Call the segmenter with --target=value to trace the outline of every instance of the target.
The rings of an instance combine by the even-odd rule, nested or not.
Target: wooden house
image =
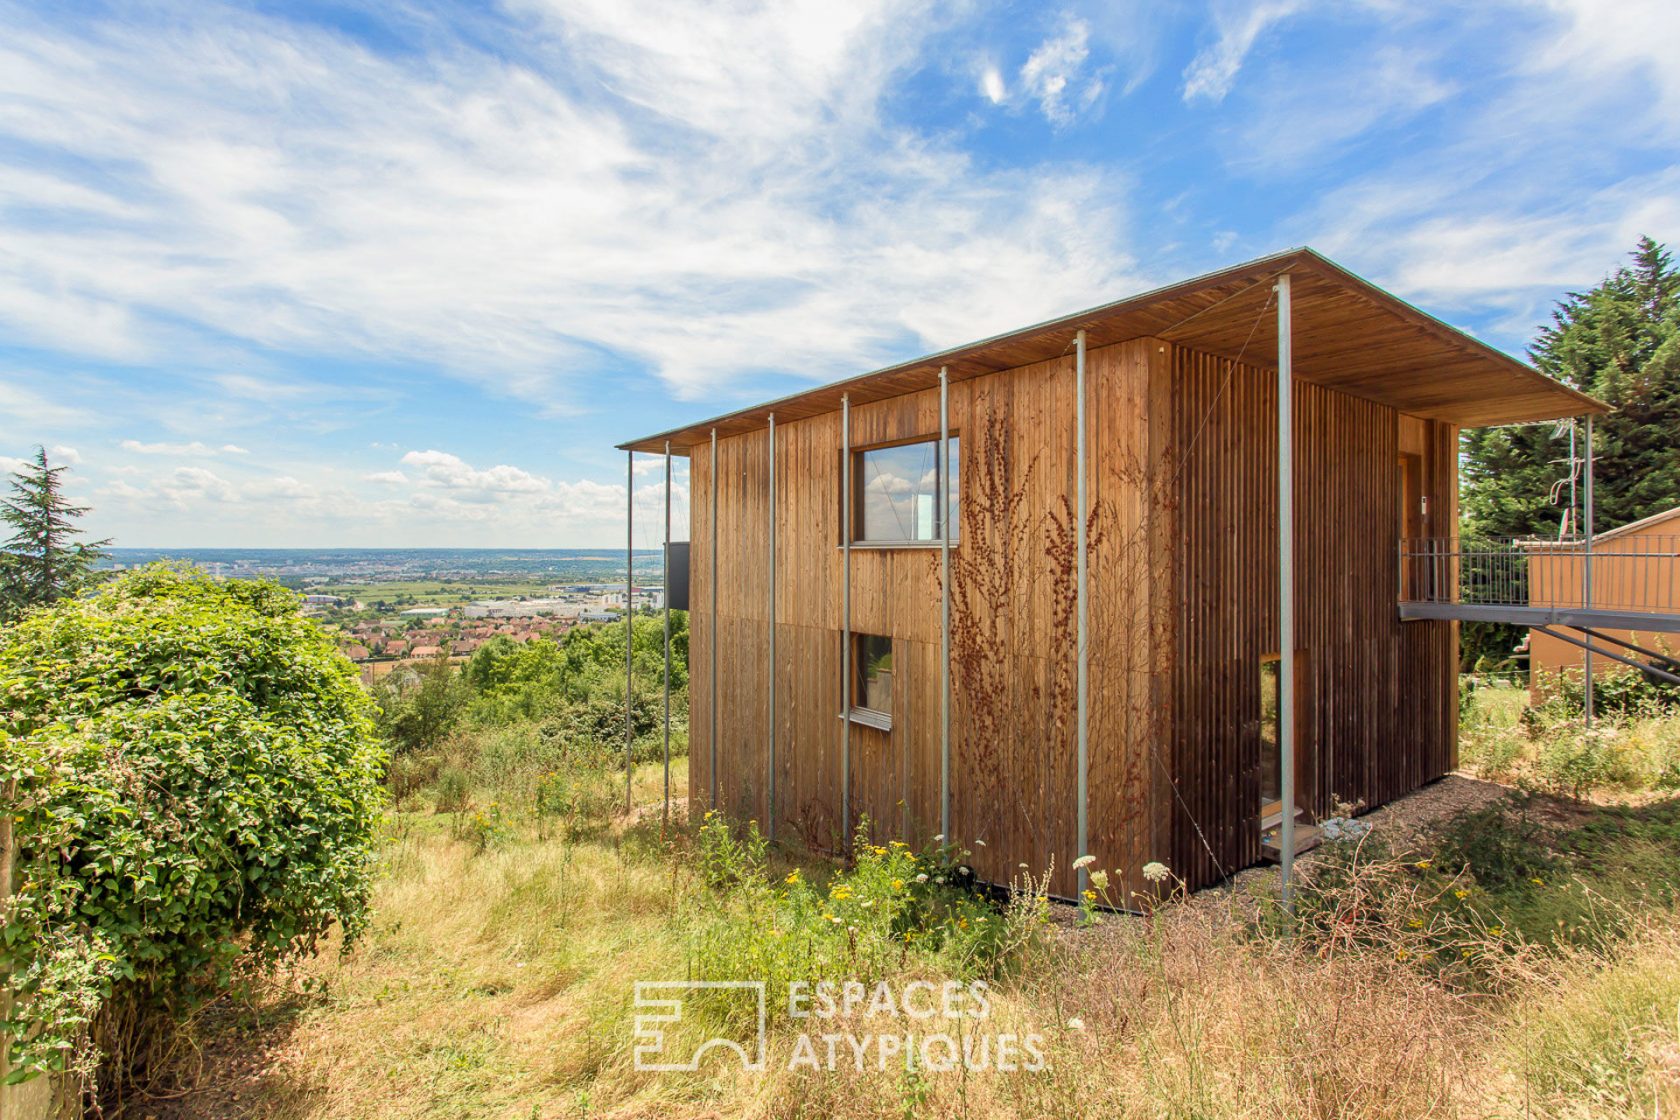
[[[1525,542],[1527,603],[1553,612],[1577,609],[1590,602],[1598,621],[1583,634],[1572,634],[1551,623],[1531,627],[1529,638],[1530,685],[1533,699],[1538,702],[1562,673],[1580,677],[1594,653],[1610,661],[1599,666],[1610,673],[1627,671],[1626,665],[1657,669],[1659,678],[1670,680],[1680,671],[1680,634],[1675,633],[1673,619],[1680,611],[1680,510],[1680,506],[1593,536],[1591,591],[1587,586],[1587,549],[1583,541]]]
[[[690,457],[690,787],[692,800],[826,850],[841,850],[865,817],[877,841],[948,833],[990,882],[1054,866],[1053,893],[1070,897],[1081,884],[1070,865],[1082,854],[1123,873],[1113,892],[1123,900],[1152,860],[1198,888],[1263,858],[1264,831],[1281,821],[1286,785],[1303,820],[1322,818],[1338,800],[1376,807],[1455,767],[1457,624],[1449,618],[1401,619],[1408,577],[1400,539],[1454,532],[1459,428],[1597,412],[1599,405],[1304,249],[1298,249],[623,445],[622,449]],[[1292,658],[1281,658],[1280,584],[1294,589]],[[1279,458],[1280,403],[1287,406],[1290,455]]]

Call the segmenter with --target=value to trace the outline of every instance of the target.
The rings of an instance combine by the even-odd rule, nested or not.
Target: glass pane
[[[1261,719],[1260,723],[1261,777],[1261,807],[1263,812],[1272,805],[1281,801],[1281,761],[1279,724],[1280,720],[1279,692],[1280,660],[1270,659],[1261,662]]]
[[[871,635],[857,635],[855,639],[856,647],[854,653],[857,670],[854,706],[888,714],[891,710],[893,667],[891,638]]]
[[[858,452],[858,540],[883,542],[939,540],[943,529],[938,514],[938,444],[936,440]],[[953,515],[958,505],[954,469],[948,506]],[[949,443],[952,466],[958,461],[958,442],[953,438]]]

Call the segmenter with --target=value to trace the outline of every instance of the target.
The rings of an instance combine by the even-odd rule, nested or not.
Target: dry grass
[[[700,891],[679,839],[662,842],[657,813],[576,843],[538,838],[533,828],[484,853],[455,835],[448,816],[405,815],[388,846],[374,932],[353,954],[318,959],[299,977],[323,988],[275,987],[239,1007],[224,1006],[200,1028],[207,1047],[198,1091],[137,1110],[156,1117],[402,1118],[406,1117],[1035,1116],[1368,1118],[1651,1115],[1658,1099],[1673,1110],[1680,1076],[1680,928],[1671,914],[1654,917],[1610,957],[1576,950],[1540,961],[1496,995],[1468,995],[1382,951],[1321,951],[1246,934],[1242,921],[1207,921],[1206,907],[1168,907],[1151,920],[1111,918],[1093,930],[1062,928],[1013,977],[995,986],[987,1032],[1041,1033],[1050,1069],[1042,1074],[839,1069],[821,1073],[780,1070],[796,1027],[784,1018],[774,1029],[771,1073],[751,1075],[717,1061],[700,1074],[648,1074],[631,1068],[632,981],[684,976],[689,959],[678,921],[679,901]],[[822,1028],[867,1034],[906,1028],[856,1016]],[[658,796],[656,767],[641,772],[643,803]]]

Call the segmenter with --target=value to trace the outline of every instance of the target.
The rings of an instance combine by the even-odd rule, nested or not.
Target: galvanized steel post
[[[840,845],[843,852],[846,848],[851,834],[850,797],[851,765],[850,759],[851,729],[851,652],[852,642],[850,609],[852,520],[853,508],[849,395],[843,394],[841,403],[842,449],[842,513],[841,536],[842,562],[842,639],[840,688],[842,732],[841,754],[843,783],[841,793],[842,823]]]
[[[1295,716],[1294,557],[1292,387],[1292,324],[1291,279],[1287,273],[1277,279],[1278,374],[1277,378],[1279,621],[1280,642],[1279,697],[1279,736],[1281,779],[1280,867],[1282,882],[1282,902],[1286,912],[1293,913],[1292,873],[1295,851]]]
[[[1075,335],[1076,423],[1076,597],[1077,607],[1076,631],[1077,792],[1077,859],[1089,854],[1088,794],[1089,772],[1089,679],[1088,526],[1086,395],[1087,346],[1085,331],[1080,329]],[[1077,888],[1082,894],[1088,887],[1088,870],[1080,865],[1077,875]]]
[[[632,809],[633,768],[632,759],[633,732],[632,717],[633,663],[633,626],[634,604],[633,564],[634,478],[634,451],[627,451],[627,527],[625,625],[626,635],[626,675],[624,720],[626,787],[626,813]]]
[[[938,483],[939,517],[941,528],[941,664],[940,699],[941,835],[950,843],[950,678],[950,587],[951,577],[950,554],[949,432],[948,367],[940,368],[940,463],[936,472]]]
[[[772,412],[768,418],[768,504],[767,508],[769,561],[768,576],[769,599],[768,608],[768,652],[769,666],[767,706],[768,710],[767,757],[768,761],[766,837],[773,842],[775,838],[776,809],[775,804],[776,770],[776,594],[776,463],[775,418]]]

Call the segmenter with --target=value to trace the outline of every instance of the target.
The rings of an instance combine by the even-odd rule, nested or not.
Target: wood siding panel
[[[1297,728],[1301,801],[1320,817],[1338,800],[1375,807],[1447,772],[1452,766],[1456,691],[1453,630],[1447,622],[1399,622],[1396,606],[1399,479],[1397,460],[1402,430],[1426,445],[1425,486],[1433,511],[1454,508],[1453,427],[1402,416],[1387,407],[1316,385],[1298,382],[1295,389]],[[1173,428],[1186,457],[1180,487],[1184,550],[1180,553],[1182,655],[1177,664],[1172,844],[1174,868],[1200,886],[1259,859],[1260,663],[1277,649],[1275,373],[1181,348],[1176,357]]]

